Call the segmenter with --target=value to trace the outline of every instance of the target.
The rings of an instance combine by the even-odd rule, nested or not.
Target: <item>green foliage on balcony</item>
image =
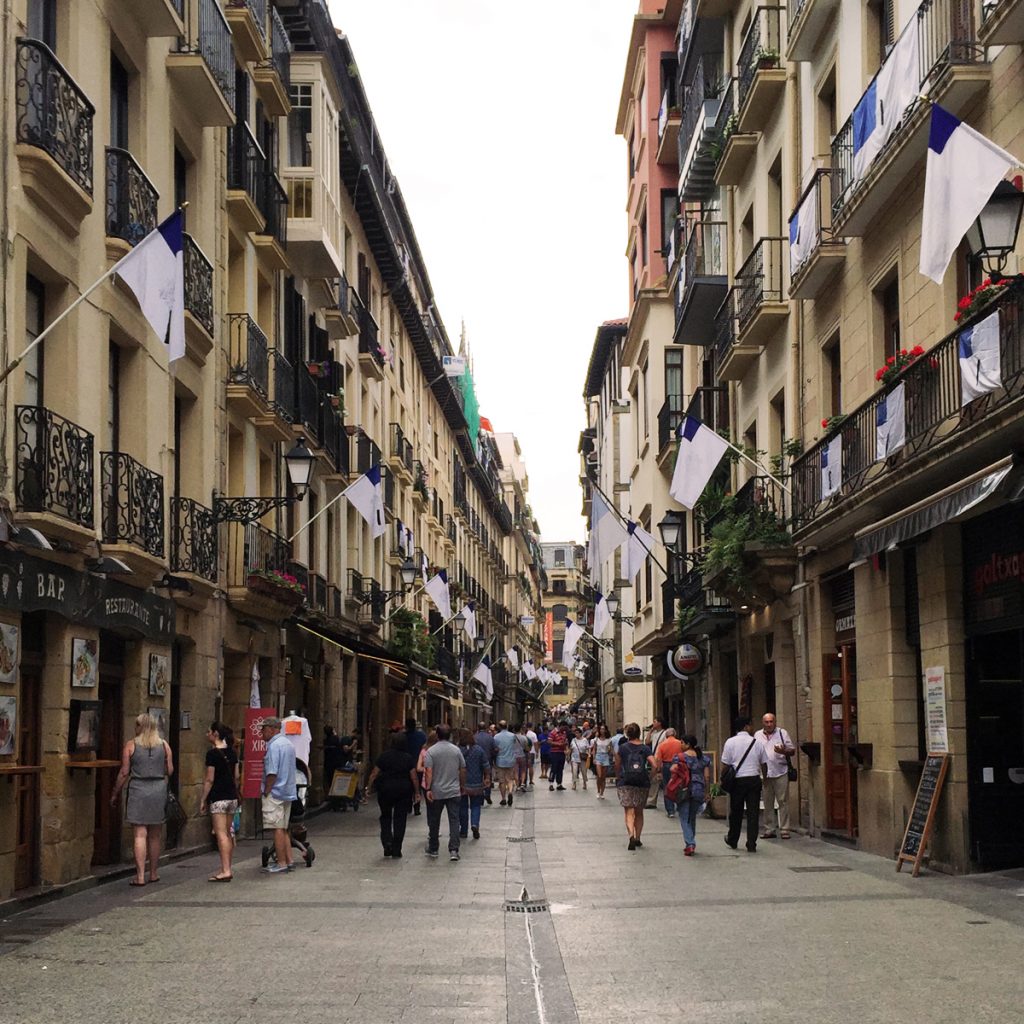
[[[408,609],[400,609],[391,617],[392,634],[388,644],[388,650],[394,657],[406,662],[414,662],[427,668],[436,668],[438,642],[436,637],[431,635],[427,623],[419,614]]]

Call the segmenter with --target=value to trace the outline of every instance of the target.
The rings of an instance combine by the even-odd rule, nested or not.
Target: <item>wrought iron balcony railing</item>
[[[132,155],[126,150],[115,147],[106,147],[106,236],[113,238],[118,238],[134,246],[157,226],[158,192]]]
[[[349,470],[349,452],[348,435],[340,418],[329,401],[321,401],[319,409],[318,435],[321,447],[328,455],[338,472],[347,474]]]
[[[769,237],[760,239],[736,275],[735,286],[738,330],[742,332],[765,302],[783,302],[787,297],[785,287],[785,269],[783,259],[783,243],[787,240],[777,237]]]
[[[195,53],[202,57],[229,107],[235,109],[235,71],[236,67],[230,27],[220,6],[219,0],[191,0],[197,7],[197,19],[195,39],[180,40],[178,52]]]
[[[356,452],[357,456],[357,472],[364,474],[375,465],[381,465],[381,452],[379,447],[365,432],[360,432],[357,436]]]
[[[679,156],[680,168],[684,163],[687,149],[694,133],[705,114],[705,104],[707,100],[719,97],[723,91],[722,53],[708,53],[702,55],[696,63],[693,77],[687,86],[683,102],[679,147]]]
[[[296,397],[296,373],[293,365],[278,348],[272,348],[269,353],[270,374],[273,386],[271,398],[271,406],[278,415],[289,423],[297,423],[298,415]]]
[[[123,452],[101,452],[103,541],[109,544],[128,543],[158,558],[164,557],[165,546],[163,477]]]
[[[358,308],[359,332],[359,339],[358,350],[360,354],[370,354],[380,367],[384,367],[385,357],[379,342],[379,328],[369,309],[361,301]]]
[[[730,427],[729,412],[729,395],[728,388],[724,386],[708,386],[696,388],[685,409],[685,416],[697,419],[716,432],[724,430],[728,431]]]
[[[290,91],[290,64],[291,48],[289,38],[280,14],[276,6],[272,6],[270,11],[271,49],[270,63],[278,75],[286,93]]]
[[[15,406],[15,498],[18,511],[55,514],[90,530],[94,525],[94,436],[83,428],[41,406]]]
[[[298,420],[314,438],[319,438],[319,408],[322,401],[316,380],[310,373],[305,363],[296,367],[295,373],[296,387],[296,405]]]
[[[736,315],[735,311],[736,303],[736,288],[729,290],[715,318],[714,325],[714,348],[716,372],[728,358],[736,339]]]
[[[183,259],[185,308],[212,337],[214,331],[213,266],[192,237],[186,233],[184,237]]]
[[[753,85],[758,70],[779,67],[781,58],[781,16],[783,8],[776,6],[761,6],[754,11],[751,23],[743,42],[737,62],[738,104],[741,109]]]
[[[47,153],[80,188],[91,196],[93,189],[93,129],[94,107],[51,50],[43,43],[35,39],[19,38],[17,42],[17,64],[15,72],[16,116],[16,141],[38,148]]]
[[[249,10],[261,36],[266,40],[267,24],[267,0],[227,0],[227,6],[231,8],[240,8]]]
[[[260,190],[256,198],[257,205],[264,217],[265,223],[264,229],[258,233],[273,237],[284,247],[287,243],[288,196],[284,187],[268,163],[265,175],[260,184]]]
[[[830,168],[821,168],[816,171],[801,196],[791,218],[789,271],[791,280],[802,271],[805,265],[818,251],[822,245],[842,241],[834,232],[832,225],[832,208],[831,197],[834,193],[834,171]]]
[[[194,574],[215,583],[218,575],[218,547],[217,526],[212,511],[205,506],[189,498],[172,497],[170,510],[171,520],[170,565],[171,571]]]
[[[282,573],[286,572],[291,553],[291,547],[285,538],[257,523],[245,524],[227,523],[228,551],[228,586],[246,587],[248,578],[253,573],[275,572]]]
[[[658,427],[659,453],[665,451],[668,446],[676,439],[678,427],[682,418],[682,395],[668,395],[658,413]]]
[[[265,399],[269,399],[269,348],[266,336],[262,330],[248,314],[228,314],[229,336],[229,371],[228,382],[234,384],[244,384],[252,388]]]
[[[260,204],[262,183],[267,172],[265,155],[247,123],[243,121],[228,129],[228,167],[227,184],[229,189],[245,191],[262,212]]]

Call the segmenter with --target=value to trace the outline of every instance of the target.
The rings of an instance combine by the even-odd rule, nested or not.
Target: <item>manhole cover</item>
[[[794,867],[789,868],[790,871],[796,873],[814,873],[837,872],[849,872],[853,869],[838,865],[824,865],[822,866],[816,866]]]
[[[521,837],[507,837],[507,841],[513,843],[530,843],[534,842],[534,837]]]
[[[509,900],[504,902],[504,908],[505,912],[516,913],[536,913],[547,912],[549,909],[549,903],[545,900],[535,900],[515,901]]]
[[[986,925],[990,923],[989,921],[985,920],[968,920],[966,923],[969,925]]]

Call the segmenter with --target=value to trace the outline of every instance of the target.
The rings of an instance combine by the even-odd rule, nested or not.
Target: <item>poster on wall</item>
[[[19,630],[17,625],[2,623],[0,627],[0,683],[14,683],[16,679],[18,659],[18,640]]]
[[[69,717],[68,752],[72,754],[96,751],[99,747],[101,704],[99,700],[80,700],[74,699],[70,701]]]
[[[96,640],[80,638],[72,638],[71,683],[72,687],[81,688],[91,688],[97,684],[98,676],[98,644]]]
[[[543,630],[543,637],[546,661],[554,661],[554,634],[553,611],[548,611],[545,616]]]
[[[165,708],[152,706],[147,708],[147,712],[154,721],[159,735],[162,740],[168,741],[168,713]]]
[[[928,754],[949,753],[946,704],[945,670],[943,665],[925,669],[923,680],[926,714],[927,748]]]
[[[243,759],[242,790],[242,798],[259,798],[262,794],[263,764],[267,745],[262,736],[263,719],[277,714],[275,708],[247,708],[245,714],[245,733]]]
[[[15,751],[15,740],[17,725],[17,702],[14,696],[0,696],[0,755],[13,755]]]
[[[149,695],[162,697],[166,695],[169,678],[169,658],[165,655],[151,654],[149,666]]]

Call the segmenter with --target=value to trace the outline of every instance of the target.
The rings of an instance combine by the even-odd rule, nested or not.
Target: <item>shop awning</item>
[[[1020,500],[1024,493],[1024,470],[1017,456],[1008,457],[941,491],[859,531],[854,538],[854,562],[860,562],[884,551],[888,551],[945,523],[956,521],[970,514],[975,515],[992,505]]]

